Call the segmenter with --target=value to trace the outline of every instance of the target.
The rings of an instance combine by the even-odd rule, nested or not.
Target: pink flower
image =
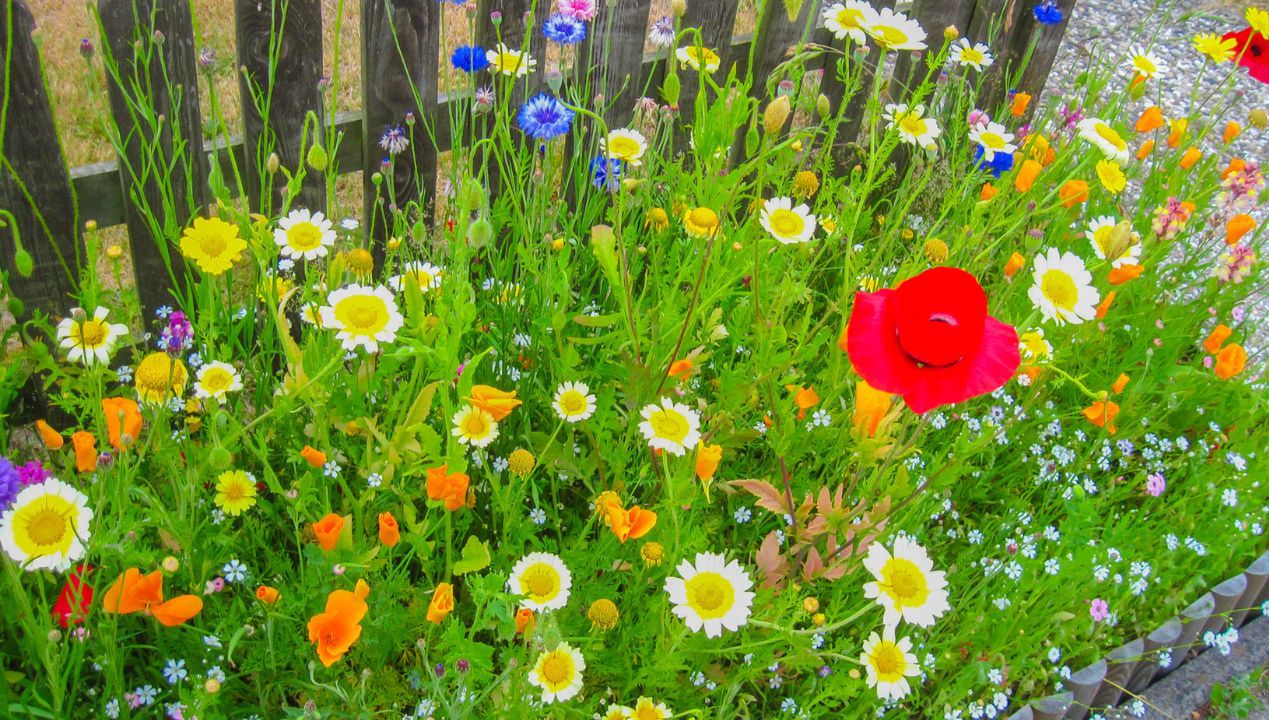
[[[969,113],[968,122],[971,127],[986,127],[990,122],[990,117],[985,111],[978,109],[974,109]]]
[[[559,12],[564,15],[573,17],[582,21],[589,21],[595,19],[597,12],[597,3],[593,0],[560,0],[559,5]]]
[[[1147,476],[1146,493],[1154,497],[1160,497],[1166,488],[1166,482],[1164,476],[1160,473],[1152,473]]]
[[[1091,600],[1090,609],[1090,615],[1094,622],[1100,622],[1106,619],[1109,614],[1109,607],[1106,600],[1099,598]]]

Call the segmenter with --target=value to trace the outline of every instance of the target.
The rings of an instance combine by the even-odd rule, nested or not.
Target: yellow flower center
[[[882,590],[894,600],[896,604],[917,607],[924,605],[928,594],[928,588],[924,574],[912,561],[899,558],[891,558],[882,569],[882,579],[879,584]]]
[[[200,248],[204,254],[210,258],[218,258],[226,249],[228,244],[227,239],[223,236],[214,232],[202,234],[198,241]]]
[[[1119,150],[1125,150],[1126,144],[1115,130],[1104,123],[1097,123],[1094,127],[1096,134],[1102,139],[1106,141]]]
[[[72,336],[82,348],[95,348],[105,343],[109,333],[105,323],[94,319],[90,319],[72,326]]]
[[[699,67],[709,68],[716,65],[720,62],[720,57],[710,49],[706,48],[699,48],[691,46],[686,49],[686,55]]]
[[[733,607],[735,594],[732,584],[720,574],[713,572],[703,572],[686,581],[685,586],[688,605],[704,619],[715,619],[723,617]]]
[[[212,395],[229,390],[233,383],[233,375],[224,369],[219,367],[213,367],[204,372],[201,382],[205,391]]]
[[[1139,73],[1148,77],[1151,76],[1157,72],[1157,67],[1155,63],[1151,61],[1147,56],[1138,56],[1134,57],[1133,62]]]
[[[869,28],[869,35],[872,35],[879,45],[888,48],[907,42],[908,38],[907,34],[900,28],[892,26],[880,25],[875,25]]]
[[[527,568],[520,576],[521,592],[536,602],[546,602],[553,598],[559,593],[560,585],[558,572],[552,567],[544,563],[538,563]]]
[[[1068,274],[1060,270],[1053,269],[1046,271],[1041,280],[1041,291],[1056,307],[1066,310],[1073,310],[1078,300],[1078,290],[1074,281]]]
[[[389,314],[384,300],[372,295],[357,295],[344,298],[334,308],[334,314],[338,322],[342,324],[343,329],[357,335],[375,335],[385,327],[389,320]]]
[[[984,53],[974,48],[964,48],[961,52],[960,56],[963,63],[968,64],[981,64],[985,59]]]
[[[570,416],[580,415],[586,411],[588,404],[585,396],[576,390],[570,390],[560,395],[559,405],[564,414]]]
[[[410,278],[421,289],[426,289],[430,288],[434,280],[434,276],[429,272],[422,270],[417,270],[406,273],[405,277]]]
[[[844,28],[849,29],[860,27],[863,17],[861,12],[857,10],[849,8],[844,8],[838,11],[835,18],[836,22]]]
[[[246,494],[245,489],[239,481],[231,481],[223,491],[226,501],[233,502],[238,501],[244,498]]]
[[[907,663],[903,653],[895,643],[883,640],[874,650],[870,658],[874,669],[880,681],[885,682],[895,682],[901,679],[907,667]]]
[[[996,150],[1003,149],[1006,144],[1003,136],[997,133],[982,133],[979,138],[981,144],[989,149]]]
[[[608,149],[610,156],[625,160],[631,160],[637,157],[641,150],[640,144],[633,138],[623,136],[611,137],[608,143]]]
[[[910,134],[919,137],[926,132],[926,121],[915,113],[909,112],[901,115],[898,120],[898,123],[901,128]]]
[[[500,73],[507,74],[513,74],[518,71],[522,63],[522,58],[520,53],[512,51],[499,52],[493,64]]]
[[[460,424],[460,428],[463,433],[469,437],[478,438],[484,437],[489,431],[490,425],[484,414],[474,410],[467,413],[463,418]]]
[[[322,244],[322,230],[312,222],[304,221],[294,224],[287,232],[287,241],[291,248],[303,252],[315,250]]]
[[[45,506],[35,511],[28,519],[25,530],[27,535],[36,546],[50,546],[58,544],[66,534],[68,522],[54,507]]]
[[[805,227],[805,221],[797,214],[787,209],[777,209],[769,215],[769,223],[777,235],[784,237],[794,237],[800,235]]]
[[[651,426],[657,437],[681,444],[690,432],[690,426],[685,417],[676,410],[661,408],[652,413],[648,419]]]
[[[575,671],[573,659],[567,651],[556,650],[549,653],[541,665],[540,676],[553,691],[571,683]]]

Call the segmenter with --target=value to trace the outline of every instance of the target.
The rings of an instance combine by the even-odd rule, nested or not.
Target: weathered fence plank
[[[1061,21],[1053,27],[1042,25],[1036,20],[1033,10],[1035,3],[1021,0],[978,0],[968,31],[969,37],[978,42],[990,43],[995,61],[983,84],[979,97],[978,106],[991,112],[1005,100],[1009,91],[1018,90],[1037,95],[1043,90],[1077,0],[1058,0],[1057,5],[1062,15]],[[1016,88],[1007,86],[1007,78],[1014,74],[1031,46],[1034,37],[1035,47]],[[993,27],[999,28],[992,39],[989,35]]]
[[[364,155],[365,226],[372,240],[371,249],[378,263],[383,263],[384,243],[374,241],[392,233],[390,208],[404,209],[409,203],[419,203],[421,214],[426,215],[435,191],[437,174],[436,147],[424,128],[423,119],[434,123],[438,108],[437,63],[440,26],[439,14],[445,7],[434,2],[399,3],[388,0],[366,0],[362,5],[362,77],[373,78],[374,82],[363,82],[363,110],[365,114]],[[378,161],[390,155],[381,145],[383,134],[390,128],[399,128],[410,141],[408,147],[387,162]],[[383,187],[374,183],[374,175],[383,167]]]
[[[476,24],[478,46],[493,50],[501,43],[510,49],[526,52],[524,63],[532,62],[532,68],[525,77],[513,79],[497,78],[490,85],[507,94],[506,104],[513,126],[515,114],[527,97],[542,87],[546,69],[546,41],[540,30],[540,22],[535,22],[534,11],[537,5],[537,19],[540,20],[548,9],[546,3],[535,0],[481,0],[478,6]],[[487,189],[491,197],[498,195],[502,187],[501,170],[496,162],[489,162],[485,167]],[[473,127],[487,136],[499,119],[494,112],[482,116]],[[485,151],[481,156],[489,158],[489,152]],[[499,97],[499,106],[504,101]]]
[[[602,106],[594,108],[605,120],[610,129],[625,127],[633,115],[634,103],[643,93],[644,77],[642,63],[644,43],[649,16],[650,0],[628,0],[621,3],[603,3],[579,54],[579,67],[586,68],[590,77],[590,96],[584,99],[590,101],[602,96]]]
[[[764,5],[756,28],[752,53],[752,76],[755,81],[750,94],[760,99],[768,97],[767,86],[774,75],[775,69],[789,57],[790,48],[809,42],[814,33],[808,32],[808,26],[813,26],[820,14],[820,0],[804,0],[795,18],[790,19],[785,3],[780,0],[768,0]]]
[[[0,148],[0,207],[13,214],[16,227],[0,228],[0,260],[9,275],[9,291],[24,303],[28,312],[36,308],[59,315],[68,311],[69,296],[74,292],[81,247],[69,179],[57,135],[57,128],[45,89],[40,58],[31,35],[35,21],[23,0],[12,3],[0,1],[0,51],[10,58],[3,88]],[[24,277],[15,269],[14,229],[33,262],[31,275]]]
[[[858,60],[858,54],[845,58],[835,54],[826,54],[821,84],[821,91],[829,101],[830,108],[843,117],[831,142],[831,151],[838,167],[848,167],[845,156],[847,146],[857,141],[862,127],[866,108],[865,94],[876,78],[880,52],[872,43],[862,48],[852,42],[850,48],[852,54],[862,50],[863,58]],[[842,62],[853,63],[863,63],[858,86],[854,88],[850,98],[845,97],[847,89],[840,76],[838,66]],[[834,47],[845,49],[845,40],[838,41],[824,30],[820,36],[826,44],[831,41]],[[879,0],[874,5],[877,9],[894,7],[894,0]],[[898,53],[902,56],[909,53]],[[842,107],[844,101],[847,105]]]
[[[322,143],[322,96],[319,86],[323,65],[321,0],[236,0],[237,50],[247,158],[245,172],[248,196],[253,208],[269,213],[280,209],[286,180],[279,175],[267,195],[262,189],[272,181],[266,170],[269,154],[276,153],[282,166],[294,173],[304,167],[307,148],[304,144],[306,118],[311,111],[319,121],[309,128],[307,140],[310,145]],[[296,203],[312,210],[326,210],[326,181],[322,173],[307,169]]]
[[[974,9],[974,2],[957,3],[944,0],[916,0],[910,14],[921,26],[926,33],[927,53],[938,53],[944,43],[943,34],[948,27],[955,27],[962,37],[967,37],[972,42],[985,42],[985,40],[967,36]],[[925,75],[924,58],[913,53],[903,52],[896,55],[894,72],[891,82],[892,94],[898,96],[901,89],[910,89]]]
[[[717,76],[725,78],[733,61],[731,41],[738,7],[738,0],[717,0],[717,2],[693,2],[689,4],[681,21],[681,28],[698,28],[703,47],[713,50],[719,55],[720,65]],[[694,72],[680,71],[680,91],[679,105],[681,122],[690,126],[694,120],[695,104],[700,88],[700,83]],[[693,45],[696,41],[695,34],[688,34],[680,45]]]
[[[188,0],[98,0],[112,112],[122,148],[121,167],[136,286],[147,318],[159,306],[172,303],[173,294],[183,288],[184,264],[175,244],[181,230],[207,198],[207,159],[201,152],[202,136],[192,22]]]

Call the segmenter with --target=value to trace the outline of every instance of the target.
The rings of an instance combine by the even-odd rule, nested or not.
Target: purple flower
[[[1100,622],[1106,619],[1109,614],[1109,607],[1106,600],[1099,598],[1091,600],[1090,609],[1090,615],[1094,622]]]
[[[388,125],[381,136],[379,144],[382,149],[388,152],[389,156],[395,156],[405,151],[409,145],[409,140],[406,136],[405,132],[400,125]]]
[[[0,512],[4,511],[13,503],[22,488],[19,473],[7,458],[0,457]]]
[[[186,315],[181,311],[172,311],[167,317],[168,322],[161,334],[158,347],[172,355],[178,355],[185,350],[192,347],[194,334],[193,329]]]
[[[649,40],[655,47],[669,47],[673,45],[675,41],[674,21],[672,17],[666,16],[656,21],[649,32]]]
[[[80,55],[86,59],[92,58],[95,52],[95,48],[93,42],[87,37],[81,39],[79,49]]]
[[[485,49],[477,46],[461,46],[456,48],[451,57],[451,63],[457,69],[467,73],[475,73],[487,67],[489,63]]]
[[[1158,497],[1162,495],[1166,488],[1166,482],[1162,473],[1152,473],[1147,476],[1146,493],[1154,497]]]
[[[17,468],[20,481],[24,486],[38,484],[43,482],[51,476],[51,473],[43,467],[42,463],[38,461],[31,461]]]

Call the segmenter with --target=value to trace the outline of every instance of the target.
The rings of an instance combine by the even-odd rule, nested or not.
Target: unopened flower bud
[[[679,19],[685,15],[687,8],[687,4],[686,0],[672,0],[671,6],[672,14]]]
[[[781,95],[769,104],[763,114],[763,125],[765,133],[769,136],[777,135],[782,129],[792,112],[789,97],[785,95]]]
[[[275,153],[271,153],[268,158],[266,164],[266,171],[271,175],[276,174],[281,166],[279,156]]]
[[[943,31],[943,35],[945,42],[952,42],[959,38],[960,34],[959,30],[954,25],[948,25]]]
[[[1269,126],[1269,112],[1262,108],[1255,108],[1248,112],[1248,122],[1258,129],[1264,129]]]

